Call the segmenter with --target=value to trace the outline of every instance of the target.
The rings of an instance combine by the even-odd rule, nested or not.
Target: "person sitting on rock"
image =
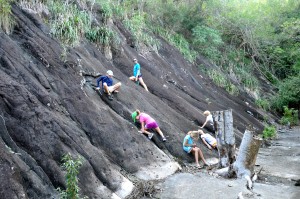
[[[138,120],[141,124],[141,129],[140,133],[143,133],[147,135],[149,139],[152,139],[153,135],[153,133],[151,133],[147,130],[150,129],[155,129],[158,134],[162,137],[162,141],[165,142],[166,140],[166,139],[159,127],[157,123],[152,117],[145,113],[138,110],[136,110],[136,111],[131,114],[133,115],[131,115],[134,122],[135,122]]]
[[[106,73],[106,75],[100,76],[97,80],[97,85],[96,90],[99,90],[100,88],[100,82],[102,82],[102,89],[103,89],[105,93],[107,93],[109,99],[112,100],[113,98],[111,94],[113,92],[117,93],[121,85],[121,83],[119,82],[114,85],[113,86],[113,81],[112,76],[113,78],[113,72],[110,70],[109,69]]]
[[[200,148],[196,146],[195,142],[199,139],[199,131],[189,131],[185,137],[183,141],[183,150],[188,153],[192,153],[194,156],[197,168],[199,168],[200,170],[201,167],[198,160],[198,159],[200,155],[201,160],[203,161],[205,165],[209,165],[206,161],[204,157]]]
[[[206,119],[204,123],[200,128],[204,128],[206,125],[207,124],[211,127],[213,131],[211,132],[213,133],[215,132],[213,118],[211,113],[209,113],[211,112],[207,110],[203,112],[204,116],[206,116]]]
[[[199,132],[201,136],[200,136],[205,145],[211,150],[212,148],[216,148],[217,146],[217,141],[214,137],[207,133],[205,133],[201,130],[198,130],[198,132]]]
[[[143,86],[146,91],[148,91],[148,89],[146,85],[143,80],[140,68],[140,64],[138,62],[136,58],[133,59],[133,60],[135,64],[134,63],[133,72],[133,76],[129,77],[129,79],[133,81],[138,82]]]

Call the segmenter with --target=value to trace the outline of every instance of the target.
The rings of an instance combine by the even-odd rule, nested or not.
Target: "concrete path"
[[[259,180],[255,183],[252,191],[247,190],[245,186],[247,182],[243,179],[225,179],[216,175],[209,171],[202,169],[198,172],[192,174],[190,173],[179,173],[175,174],[159,184],[156,185],[156,192],[151,198],[170,199],[207,199],[233,199],[237,198],[239,193],[242,193],[243,198],[260,199],[300,199],[300,188],[294,185],[296,180],[300,179],[300,128],[297,128],[284,133],[278,133],[278,139],[272,141],[272,145],[267,148],[261,148],[257,158],[255,171],[263,167],[259,176]]]

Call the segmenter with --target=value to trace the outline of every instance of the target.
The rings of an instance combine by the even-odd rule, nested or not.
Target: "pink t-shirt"
[[[155,122],[155,120],[147,114],[145,113],[140,113],[139,118],[140,123],[145,122],[145,124],[149,124]]]

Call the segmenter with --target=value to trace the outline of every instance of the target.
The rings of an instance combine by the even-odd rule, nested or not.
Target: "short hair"
[[[204,116],[205,114],[206,116],[211,114],[210,111],[207,110],[203,112]]]

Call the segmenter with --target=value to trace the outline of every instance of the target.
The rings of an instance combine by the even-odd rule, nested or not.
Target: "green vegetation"
[[[278,89],[279,89],[278,94],[275,98],[273,102],[274,107],[281,111],[282,107],[290,105],[296,105],[300,103],[300,79],[300,74],[296,76],[291,76],[287,78],[279,84]]]
[[[259,98],[261,99],[257,99],[255,102],[256,105],[266,111],[269,111],[271,107],[271,105],[268,99],[264,98]]]
[[[91,19],[90,15],[86,12],[79,10],[75,4],[69,4],[68,0],[67,2],[59,1],[49,1],[49,7],[52,14],[51,25],[51,31],[54,36],[60,39],[63,43],[67,45],[72,46],[78,45],[83,36],[86,31],[90,29],[91,25]]]
[[[76,46],[83,37],[100,46],[117,45],[119,40],[117,34],[107,24],[111,18],[121,21],[132,35],[132,45],[138,52],[148,48],[158,52],[161,45],[160,38],[162,38],[176,48],[191,63],[196,63],[197,57],[201,55],[209,59],[222,73],[218,74],[214,71],[209,71],[209,76],[217,85],[221,86],[232,95],[237,95],[241,89],[258,93],[260,84],[257,75],[264,77],[278,89],[278,95],[267,103],[263,100],[265,96],[257,100],[257,105],[266,110],[273,108],[281,111],[284,106],[298,107],[299,103],[299,93],[300,71],[300,38],[299,34],[300,28],[300,2],[296,0],[283,1],[279,0],[253,1],[230,0],[226,1],[216,0],[187,0],[154,0],[150,1],[130,0],[123,1],[115,0],[88,0],[91,9],[85,8],[80,10],[70,1],[49,1],[49,9],[52,14],[51,20],[52,34],[57,37],[68,46]],[[97,22],[92,24],[92,19]]]
[[[13,18],[11,14],[11,5],[10,5],[13,0],[0,0],[0,26],[1,30],[8,34],[10,33],[15,23]]]
[[[286,106],[284,106],[284,111],[283,116],[280,121],[281,123],[281,124],[285,125],[289,124],[290,125],[297,125],[299,124],[298,115],[298,110],[294,110],[293,108],[290,109]]]
[[[94,43],[99,44],[104,46],[108,46],[110,44],[118,44],[120,43],[119,39],[115,33],[110,29],[106,27],[94,27],[96,28],[92,28],[87,31],[86,30],[85,36],[88,40]]]
[[[58,190],[60,194],[60,199],[80,199],[79,192],[78,180],[77,176],[79,172],[79,169],[82,165],[82,158],[79,158],[74,160],[70,154],[65,154],[62,159],[63,163],[62,166],[66,171],[66,176],[65,174],[66,182],[66,186],[67,186],[66,190],[61,190],[59,187]]]
[[[271,125],[271,126],[268,125],[264,128],[263,133],[263,138],[266,139],[274,138],[276,135],[276,127]]]

